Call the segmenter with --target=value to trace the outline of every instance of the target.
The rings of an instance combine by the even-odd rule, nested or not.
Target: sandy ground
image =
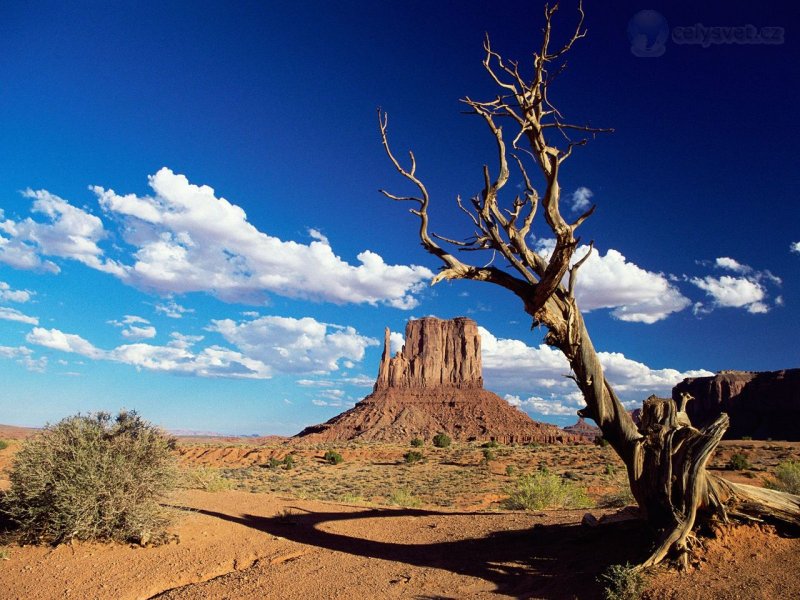
[[[170,501],[179,518],[174,528],[176,542],[148,548],[117,544],[77,543],[55,547],[8,545],[0,548],[0,599],[139,599],[152,598],[199,599],[343,599],[376,598],[474,599],[503,598],[590,599],[603,597],[596,578],[608,565],[639,561],[647,552],[651,537],[644,524],[636,520],[612,521],[590,528],[579,524],[586,510],[527,512],[499,510],[488,501],[476,508],[469,494],[449,508],[425,503],[419,508],[393,508],[370,502],[320,501],[274,491],[226,490],[214,493],[198,490],[182,490]],[[647,597],[653,600],[696,598],[800,598],[800,539],[784,537],[764,526],[732,529],[718,539],[707,540],[702,561],[684,574],[661,568],[651,576]],[[479,449],[459,448],[417,469],[396,464],[399,448],[356,448],[347,454],[350,471],[313,462],[320,448],[296,451],[306,469],[286,473],[285,478],[308,479],[308,489],[324,490],[320,482],[353,479],[359,472],[378,479],[383,472],[401,472],[423,479],[446,467],[472,470],[488,481],[503,480],[502,469],[478,465]],[[226,443],[196,447],[186,442],[184,458],[192,464],[239,466],[251,479],[237,479],[243,489],[249,489],[263,456],[287,454],[285,444],[268,448]],[[725,442],[716,463],[723,466],[733,452],[745,452],[753,464],[752,471],[731,473],[734,479],[755,483],[773,466],[787,457],[797,458],[800,444],[761,442]],[[533,453],[533,464],[553,454],[592,484],[596,467],[607,459],[602,449],[544,448],[514,450],[501,457],[508,465]],[[16,443],[0,453],[0,468],[8,463]],[[615,509],[589,509],[596,516],[615,513]]]

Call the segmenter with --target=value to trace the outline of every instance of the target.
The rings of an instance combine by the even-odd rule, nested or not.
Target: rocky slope
[[[677,400],[682,392],[689,392],[695,399],[689,402],[686,411],[695,427],[702,427],[710,423],[722,412],[728,413],[731,423],[726,437],[734,439],[749,436],[755,439],[774,439],[800,441],[800,368],[779,371],[764,372],[722,371],[715,376],[686,379],[673,388],[673,398]]]
[[[407,441],[415,437],[429,439],[442,431],[458,440],[494,440],[503,443],[586,443],[587,437],[569,433],[555,426],[534,421],[495,394],[483,388],[480,338],[475,321],[465,318],[446,320],[428,317],[407,323],[404,348],[393,357],[390,352],[389,329],[386,330],[384,348],[373,393],[365,398],[353,408],[322,424],[306,428],[295,437],[311,441],[340,441],[357,439],[367,441]]]

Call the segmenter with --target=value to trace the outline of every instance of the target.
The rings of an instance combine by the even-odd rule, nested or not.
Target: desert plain
[[[56,546],[19,545],[7,534],[0,548],[0,598],[172,599],[498,598],[601,599],[603,587],[596,579],[611,564],[635,563],[646,555],[651,537],[626,494],[623,465],[610,448],[593,445],[499,445],[488,452],[477,443],[457,443],[442,449],[425,442],[422,461],[406,463],[408,445],[397,443],[302,444],[287,438],[180,437],[177,452],[184,477],[182,486],[169,501],[175,516],[169,543],[155,546],[77,542]],[[732,528],[721,538],[704,538],[705,552],[683,573],[663,565],[649,573],[646,598],[800,598],[797,569],[800,564],[800,541],[766,525]],[[733,440],[722,443],[709,468],[733,480],[763,486],[781,461],[800,459],[800,442]],[[505,509],[504,501],[518,476],[545,468],[584,488],[592,505],[586,508],[526,511]],[[0,486],[8,487],[8,469],[21,440],[33,431],[22,428],[0,427],[0,438],[10,442],[0,453]],[[339,451],[344,460],[335,466],[322,459],[328,449]],[[734,454],[746,456],[747,468],[731,470],[730,460]],[[287,470],[281,462],[289,454],[295,463]]]

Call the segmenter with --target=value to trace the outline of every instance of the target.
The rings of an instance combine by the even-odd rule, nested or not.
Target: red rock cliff
[[[393,358],[390,353],[390,335],[388,327],[385,332],[385,343],[374,391],[390,388],[434,388],[439,387],[482,388],[480,336],[475,322],[467,318],[444,320],[432,317],[407,322],[405,334],[405,345]]]

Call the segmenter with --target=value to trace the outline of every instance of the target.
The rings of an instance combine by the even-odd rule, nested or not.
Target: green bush
[[[500,444],[495,440],[491,440],[482,444],[481,448],[495,448],[499,447]]]
[[[513,476],[516,471],[516,467],[513,465],[507,465],[505,471],[506,475],[510,477],[511,476]]]
[[[744,454],[740,453],[736,453],[731,456],[728,464],[728,468],[732,470],[743,470],[750,469],[751,466],[747,458]]]
[[[406,463],[410,464],[421,461],[424,459],[423,453],[415,450],[410,450],[404,454],[404,459]]]
[[[439,433],[433,437],[432,441],[434,446],[438,448],[443,448],[447,447],[451,445],[452,440],[447,434],[443,433]]]
[[[282,461],[282,465],[285,470],[289,470],[293,469],[296,465],[296,458],[291,454],[286,455]]]
[[[234,483],[229,479],[225,478],[219,469],[206,466],[201,466],[184,471],[183,476],[182,487],[190,489],[198,489],[210,492],[217,492],[231,489]]]
[[[3,440],[0,439],[0,450],[2,450],[6,449],[9,445],[7,441]]]
[[[774,481],[768,481],[766,485],[770,488],[794,494],[800,494],[800,461],[790,460],[779,464],[776,468]]]
[[[584,508],[593,506],[585,490],[574,483],[554,474],[544,471],[540,471],[529,475],[523,475],[518,478],[514,486],[506,489],[509,496],[503,503],[503,507],[514,510],[539,510],[547,508]]]
[[[411,446],[416,448],[421,447],[425,444],[424,443],[422,439],[418,438],[413,438],[410,443]]]
[[[482,452],[483,456],[483,460],[486,464],[490,462],[496,458],[496,453],[490,448],[483,448]]]
[[[23,541],[42,541],[56,544],[75,539],[134,541],[142,544],[164,541],[171,514],[160,504],[176,486],[178,481],[174,451],[175,441],[153,425],[143,420],[134,412],[123,411],[114,419],[107,413],[71,416],[23,441],[14,461],[10,475],[11,486],[6,495],[3,510],[19,526]]]
[[[398,489],[392,490],[388,498],[388,502],[393,505],[409,508],[420,507],[421,501],[408,490],[404,488],[400,488]]]
[[[337,465],[343,462],[343,458],[341,454],[333,450],[328,450],[325,454],[323,458],[326,462],[333,465]]]
[[[647,582],[647,578],[641,571],[637,571],[634,567],[627,563],[624,565],[611,565],[598,577],[598,581],[604,585],[604,600],[639,600],[645,590]]]

